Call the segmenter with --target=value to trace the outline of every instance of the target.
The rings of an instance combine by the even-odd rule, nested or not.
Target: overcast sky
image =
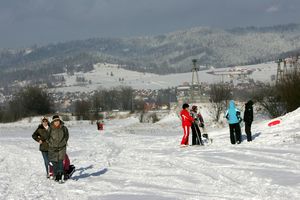
[[[93,37],[125,37],[149,35],[156,35],[189,28],[201,26],[224,28],[254,26],[267,26],[292,23],[300,23],[300,0],[0,0],[0,48],[7,48],[28,47],[36,44],[41,45],[56,42],[62,42],[77,39],[85,39]]]

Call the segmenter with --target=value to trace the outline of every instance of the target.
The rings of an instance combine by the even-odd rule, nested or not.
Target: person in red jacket
[[[186,103],[184,103],[181,110],[180,114],[182,121],[182,125],[184,132],[184,134],[181,143],[182,146],[185,146],[189,144],[189,138],[190,128],[194,120],[191,116],[189,112],[189,105]]]

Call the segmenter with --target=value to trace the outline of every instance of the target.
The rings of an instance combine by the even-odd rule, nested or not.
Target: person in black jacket
[[[201,132],[199,128],[199,126],[202,127],[204,127],[204,121],[202,116],[199,112],[198,114],[198,109],[196,105],[194,105],[191,110],[190,113],[193,118],[194,118],[194,122],[193,122],[191,127],[192,131],[192,145],[203,145],[203,142],[201,136]]]
[[[49,147],[47,141],[46,143],[46,139],[49,137],[50,127],[49,129],[50,125],[48,120],[45,116],[44,118],[43,116],[41,124],[39,124],[39,125],[35,132],[33,133],[32,138],[40,144],[39,149],[41,152],[43,157],[46,170],[47,178],[49,178],[49,170],[48,165],[49,167],[48,149]]]
[[[251,125],[253,121],[253,101],[251,100],[249,100],[245,105],[244,117],[245,127],[245,131],[247,135],[247,140],[248,142],[252,141],[251,129]]]

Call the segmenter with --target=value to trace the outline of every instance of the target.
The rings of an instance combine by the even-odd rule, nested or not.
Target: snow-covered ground
[[[186,82],[191,82],[192,76],[192,72],[186,73],[181,73],[164,75],[160,75],[149,73],[143,73],[132,71],[127,70],[120,68],[116,65],[99,63],[99,64],[94,65],[94,69],[90,72],[86,73],[77,73],[73,75],[62,74],[65,78],[66,82],[66,86],[56,88],[55,91],[69,92],[84,91],[86,92],[98,89],[100,87],[108,88],[121,86],[129,86],[135,89],[164,89],[181,85]],[[253,71],[254,72],[247,77],[256,80],[254,81],[271,82],[271,75],[276,75],[277,65],[274,61],[269,63],[264,63],[255,65],[241,66],[235,67],[235,68]],[[214,75],[207,73],[212,71],[211,69],[198,72],[199,80],[201,82],[210,84],[219,82],[224,81],[229,81],[233,79],[227,75]],[[76,77],[84,77],[87,82],[83,85],[79,85],[76,81]],[[215,71],[224,71],[233,70],[234,68],[222,68],[218,69],[215,69]]]
[[[30,123],[28,119],[14,123],[0,124],[0,199],[6,200],[19,199],[49,199],[130,200],[191,200],[208,199],[219,200],[228,199],[243,200],[247,199],[260,200],[280,200],[284,199],[295,200],[300,198],[300,109],[281,117],[282,123],[273,127],[267,127],[268,120],[256,120],[253,125],[253,141],[249,144],[245,139],[245,133],[243,132],[244,141],[239,145],[230,145],[228,126],[221,128],[213,128],[207,123],[208,132],[214,142],[210,145],[204,146],[189,146],[185,148],[178,147],[182,137],[180,121],[175,113],[171,113],[155,124],[141,124],[137,118],[116,119],[106,121],[104,131],[98,131],[95,124],[91,124],[87,121],[67,121],[65,125],[69,128],[70,136],[68,151],[71,161],[77,168],[72,178],[64,184],[59,184],[46,178],[41,154],[38,150],[38,145],[31,137],[39,122],[38,118],[33,118]]]

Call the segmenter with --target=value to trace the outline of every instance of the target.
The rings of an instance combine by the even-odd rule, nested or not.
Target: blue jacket
[[[241,121],[240,115],[240,111],[235,107],[235,104],[233,100],[230,100],[228,109],[225,114],[226,119],[227,119],[229,124],[233,124],[240,123]]]

